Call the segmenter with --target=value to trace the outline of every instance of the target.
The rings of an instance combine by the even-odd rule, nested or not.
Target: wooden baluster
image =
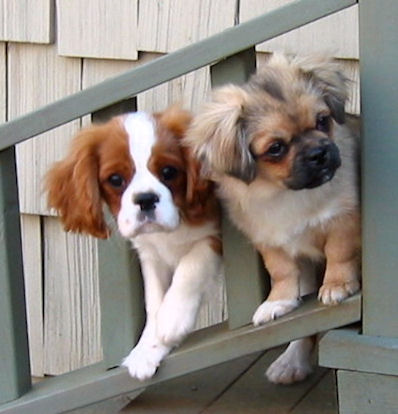
[[[17,398],[29,390],[31,386],[25,300],[20,227],[20,222],[14,146],[0,152],[0,237],[1,241],[0,258],[0,384],[0,402],[6,402]]]

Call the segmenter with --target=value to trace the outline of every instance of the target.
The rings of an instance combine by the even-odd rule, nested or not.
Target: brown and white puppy
[[[109,230],[103,214],[103,204],[107,205],[117,221],[119,233],[132,242],[139,255],[145,288],[146,324],[138,343],[122,363],[133,377],[143,380],[152,377],[160,363],[174,346],[178,345],[193,328],[202,299],[206,292],[221,273],[221,248],[218,206],[212,190],[213,184],[199,177],[200,167],[187,149],[181,146],[181,140],[191,120],[191,114],[176,107],[171,107],[161,113],[151,114],[143,112],[131,113],[116,117],[104,124],[92,126],[83,130],[74,138],[68,155],[53,166],[48,173],[46,182],[49,204],[58,210],[66,230],[87,233],[100,238],[108,238]]]
[[[344,106],[347,98],[346,80],[334,63],[322,58],[291,58],[276,54],[245,86],[228,85],[215,90],[211,100],[196,117],[185,140],[204,165],[204,172],[218,183],[219,193],[234,223],[252,242],[261,254],[272,281],[272,288],[266,301],[258,308],[253,317],[253,324],[259,325],[285,314],[299,306],[301,296],[317,289],[312,281],[306,281],[308,262],[325,264],[323,283],[319,291],[319,299],[325,304],[330,305],[338,303],[359,290],[360,230],[356,139],[350,124],[346,119]],[[305,377],[309,371],[308,356],[311,345],[305,340],[292,343],[285,354],[271,366],[267,376],[275,382],[290,382]]]

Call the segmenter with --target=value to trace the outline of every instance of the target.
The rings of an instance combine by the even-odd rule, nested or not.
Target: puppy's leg
[[[221,270],[221,257],[213,249],[209,240],[204,240],[196,243],[192,249],[182,258],[175,271],[171,285],[166,294],[157,316],[157,333],[162,343],[172,346],[178,345],[193,328],[195,323],[200,305],[204,294],[214,280],[219,274]]]
[[[270,274],[271,282],[271,290],[267,300],[258,307],[253,316],[253,322],[255,326],[260,325],[283,315],[295,309],[299,304],[299,298],[300,294],[299,289],[299,267],[295,260],[291,257],[283,250],[279,248],[268,248],[268,249],[260,251],[266,266]]]
[[[308,337],[293,341],[292,341],[287,348],[270,366],[266,372],[267,377],[271,382],[281,384],[290,384],[304,379],[312,372],[311,357],[315,342],[315,337]]]
[[[325,246],[326,268],[323,284],[320,289],[318,297],[323,303],[328,305],[337,304],[360,289],[359,277],[360,233],[360,219],[358,214],[353,214],[336,220],[332,225],[328,233]]]
[[[140,380],[144,380],[152,377],[160,363],[170,352],[171,347],[162,343],[158,338],[156,334],[156,316],[164,297],[166,291],[169,284],[170,276],[166,270],[166,267],[161,264],[149,259],[141,260],[141,264],[144,282],[145,293],[146,321],[145,327],[139,341],[127,357],[123,360],[122,365],[127,367],[130,375]]]
[[[316,336],[304,338],[291,342],[287,348],[270,366],[266,372],[266,375],[270,382],[278,384],[289,384],[303,380],[312,372],[311,356],[315,346],[316,340]],[[314,263],[304,262],[300,264],[301,275],[300,278],[300,295],[303,296],[312,293],[316,291],[316,269]]]

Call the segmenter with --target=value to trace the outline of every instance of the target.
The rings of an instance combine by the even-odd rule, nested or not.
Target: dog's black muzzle
[[[342,165],[338,148],[334,142],[326,138],[318,139],[304,140],[299,147],[292,168],[290,177],[285,182],[288,188],[295,190],[315,188],[324,184],[332,179],[337,169]]]

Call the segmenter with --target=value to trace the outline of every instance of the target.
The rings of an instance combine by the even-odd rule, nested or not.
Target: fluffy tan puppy
[[[197,115],[185,140],[204,165],[204,173],[217,182],[220,196],[234,223],[252,242],[261,254],[272,281],[272,286],[269,296],[253,315],[253,324],[259,325],[285,314],[300,305],[300,296],[315,290],[314,281],[308,281],[310,263],[313,269],[320,263],[324,268],[323,282],[318,293],[319,300],[328,305],[336,304],[359,290],[360,228],[358,181],[356,121],[351,117],[346,116],[344,107],[347,96],[346,80],[334,63],[324,58],[291,58],[275,54],[262,69],[244,86],[228,85],[215,90],[211,99]],[[310,347],[299,341],[289,355],[269,377],[276,382],[291,382],[305,376],[309,370],[306,361]],[[303,361],[293,368],[294,360],[301,356]]]

